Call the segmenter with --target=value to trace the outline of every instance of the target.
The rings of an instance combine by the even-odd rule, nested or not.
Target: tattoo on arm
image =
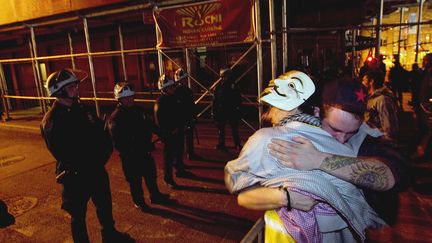
[[[326,171],[331,171],[359,162],[359,161],[357,158],[341,156],[337,155],[333,155],[324,159],[321,165],[320,164],[320,169],[322,169]]]
[[[371,159],[366,162],[360,158],[355,158],[336,155],[332,155],[324,159],[319,168],[325,171],[331,172],[346,166],[350,166],[351,170],[348,180],[357,185],[377,190],[382,190],[388,187],[389,180],[385,166],[380,165],[372,163],[370,163]]]
[[[381,190],[387,188],[389,183],[389,179],[386,174],[386,170],[383,166],[379,166],[371,164],[363,163],[359,163],[351,165],[352,171],[351,176],[354,184],[358,185],[377,190]]]

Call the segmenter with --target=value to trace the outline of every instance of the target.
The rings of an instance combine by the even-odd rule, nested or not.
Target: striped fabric
[[[287,123],[295,121],[307,124],[318,127],[321,127],[321,120],[318,118],[314,116],[303,113],[298,113],[300,114],[296,114],[288,116],[284,118],[279,122],[278,126],[285,126]]]
[[[301,136],[310,140],[318,150],[323,152],[347,156],[355,157],[364,139],[368,134],[376,137],[382,134],[378,131],[370,128],[364,124],[360,127],[359,132],[346,143],[342,144],[337,141],[329,134],[322,129],[299,122],[290,122],[282,127],[264,128],[259,130],[249,138],[238,158],[227,163],[225,170],[229,173],[232,183],[228,183],[227,187],[232,193],[236,193],[248,187],[256,184],[260,184],[267,187],[287,187],[310,193],[320,198],[331,206],[345,219],[348,224],[358,235],[363,242],[365,239],[365,229],[370,228],[375,228],[385,224],[383,220],[379,218],[375,212],[367,203],[364,198],[362,191],[357,188],[353,185],[328,174],[318,170],[308,171],[301,171],[288,168],[271,156],[268,151],[267,146],[272,138],[278,138],[291,141],[294,136]]]

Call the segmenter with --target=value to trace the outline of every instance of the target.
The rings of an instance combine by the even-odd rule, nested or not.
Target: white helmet
[[[313,82],[308,75],[304,73],[299,71],[294,70],[283,74],[276,79],[271,81],[268,88],[264,92],[268,91],[269,93],[260,98],[260,100],[280,109],[287,111],[290,111],[296,108],[305,102],[315,91],[315,86]]]
[[[46,82],[47,82],[47,86],[46,86],[48,93],[48,95],[52,97],[54,96],[58,96],[60,90],[67,85],[74,82],[78,83],[83,81],[84,80],[88,77],[87,73],[81,70],[75,70],[67,68],[66,69],[62,69],[53,73],[49,75]]]
[[[222,68],[221,70],[220,68],[219,75],[220,77],[229,75],[231,73],[231,69],[227,68]]]
[[[128,83],[124,82],[120,82],[116,84],[114,88],[114,96],[116,100],[120,100],[118,99],[131,96],[133,96],[135,93],[132,88]]]
[[[178,82],[179,81],[187,77],[188,75],[187,71],[186,73],[182,68],[178,68],[180,69],[177,69],[174,75],[174,81]]]
[[[173,80],[169,78],[164,74],[160,76],[158,82],[158,89],[161,90],[162,90],[166,88],[175,84],[174,80]]]

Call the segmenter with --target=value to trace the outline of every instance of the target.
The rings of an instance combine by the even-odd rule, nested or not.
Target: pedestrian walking
[[[56,181],[62,185],[62,209],[69,213],[71,217],[71,229],[74,242],[84,243],[89,242],[86,224],[87,204],[90,198],[95,206],[98,219],[102,227],[102,242],[135,242],[128,234],[120,232],[115,229],[112,211],[112,200],[108,174],[104,167],[112,152],[112,145],[108,134],[104,129],[104,123],[88,108],[79,102],[78,84],[88,76],[78,77],[82,72],[70,69],[62,69],[51,74],[47,80],[48,95],[56,98],[50,110],[44,117],[41,124],[41,132],[48,149],[56,160]]]
[[[108,123],[108,127],[115,147],[119,152],[122,163],[122,167],[126,180],[129,184],[132,198],[135,207],[145,211],[150,209],[146,204],[144,198],[144,193],[142,187],[142,178],[144,178],[147,187],[150,194],[150,199],[151,203],[165,203],[169,201],[169,195],[161,193],[158,188],[155,162],[152,156],[152,152],[155,148],[151,138],[153,134],[161,135],[153,122],[135,102],[134,97],[135,93],[129,84],[122,82],[116,84],[114,90],[114,97],[119,103],[111,115]]]
[[[395,94],[397,98],[399,108],[402,109],[403,101],[403,91],[407,88],[409,83],[408,82],[409,73],[402,67],[399,60],[399,56],[395,56],[394,66],[390,69],[389,74],[389,78],[391,87],[395,93]]]

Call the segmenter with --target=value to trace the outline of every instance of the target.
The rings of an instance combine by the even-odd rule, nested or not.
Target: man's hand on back
[[[329,154],[318,151],[315,147],[309,140],[298,136],[293,138],[293,142],[291,142],[279,139],[272,139],[272,142],[268,146],[270,154],[273,156],[286,166],[295,169],[303,170],[307,170],[318,169],[325,158],[329,156]]]

